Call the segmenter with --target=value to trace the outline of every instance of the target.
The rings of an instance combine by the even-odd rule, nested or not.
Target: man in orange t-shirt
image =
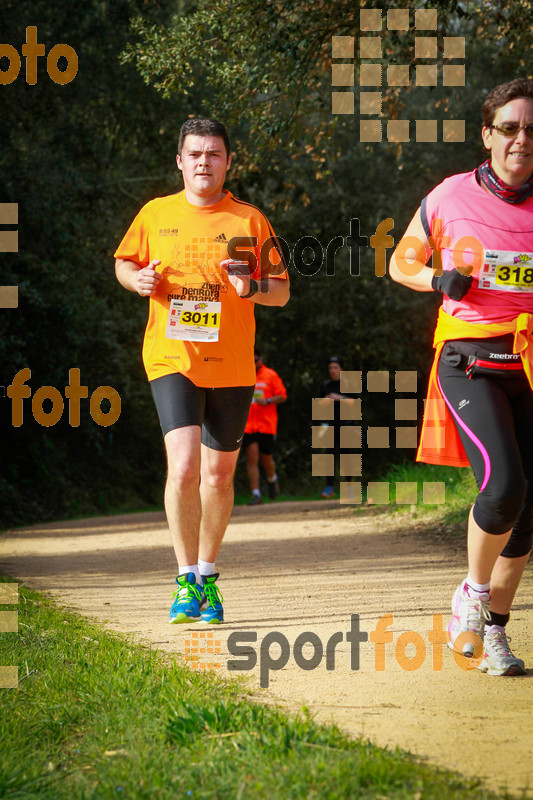
[[[170,615],[170,623],[207,622],[223,622],[222,598],[216,584],[215,563],[233,506],[233,476],[255,383],[253,348],[255,331],[254,304],[284,306],[289,296],[289,281],[280,246],[267,219],[259,209],[234,197],[222,187],[231,162],[228,133],[222,124],[210,119],[189,119],[181,126],[176,163],[184,178],[184,191],[152,200],[141,209],[115,252],[117,280],[127,289],[151,300],[143,347],[143,359],[163,431],[168,463],[165,507],[179,572]]]
[[[278,418],[276,405],[286,401],[287,395],[285,386],[277,373],[263,364],[262,356],[257,347],[254,351],[256,371],[256,383],[242,445],[246,458],[246,466],[249,483],[252,491],[252,498],[247,505],[257,505],[262,503],[260,488],[259,461],[264,469],[268,484],[268,491],[270,499],[274,500],[279,494],[279,487],[273,455],[273,449],[277,430]]]

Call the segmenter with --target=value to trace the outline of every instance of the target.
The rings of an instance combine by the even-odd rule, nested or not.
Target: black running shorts
[[[150,381],[150,386],[156,406],[163,435],[177,428],[195,425],[202,427],[202,443],[213,450],[232,452],[240,448],[255,386],[243,387],[204,388],[198,387],[181,373],[173,373]]]
[[[272,455],[273,453],[275,439],[275,435],[265,433],[255,432],[253,433],[245,433],[244,436],[242,445],[244,450],[253,443],[257,442],[259,447],[260,454],[265,455]]]

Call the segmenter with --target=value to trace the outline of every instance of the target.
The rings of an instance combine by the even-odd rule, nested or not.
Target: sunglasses
[[[533,123],[522,126],[515,122],[504,122],[499,124],[491,126],[491,130],[494,129],[502,136],[508,138],[516,137],[523,128],[526,132],[527,139],[533,139]]]

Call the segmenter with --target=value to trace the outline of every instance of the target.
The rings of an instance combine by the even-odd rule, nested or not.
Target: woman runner
[[[422,202],[390,262],[392,279],[419,292],[437,291],[443,295],[433,342],[436,350],[417,461],[472,467],[480,491],[468,519],[468,574],[453,593],[449,647],[469,658],[474,654],[476,635],[483,639],[484,653],[478,668],[490,675],[525,675],[524,662],[512,653],[506,631],[511,606],[531,550],[533,535],[533,79],[517,79],[492,89],[483,105],[482,141],[491,158],[471,172],[453,175],[437,186]],[[432,268],[426,266],[433,252]]]

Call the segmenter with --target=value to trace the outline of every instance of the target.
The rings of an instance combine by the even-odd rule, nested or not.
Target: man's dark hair
[[[328,366],[332,363],[337,363],[341,368],[342,370],[342,363],[341,359],[338,356],[334,355],[328,359]]]
[[[495,87],[487,96],[483,104],[482,112],[483,114],[483,126],[489,128],[492,126],[497,110],[505,105],[512,100],[520,98],[528,98],[533,99],[533,79],[523,78],[518,78]]]
[[[187,135],[209,136],[216,136],[222,138],[228,159],[230,155],[230,143],[227,131],[223,124],[215,120],[208,118],[192,118],[184,122],[181,127],[179,135],[178,148],[178,154],[181,156],[184,140]]]

